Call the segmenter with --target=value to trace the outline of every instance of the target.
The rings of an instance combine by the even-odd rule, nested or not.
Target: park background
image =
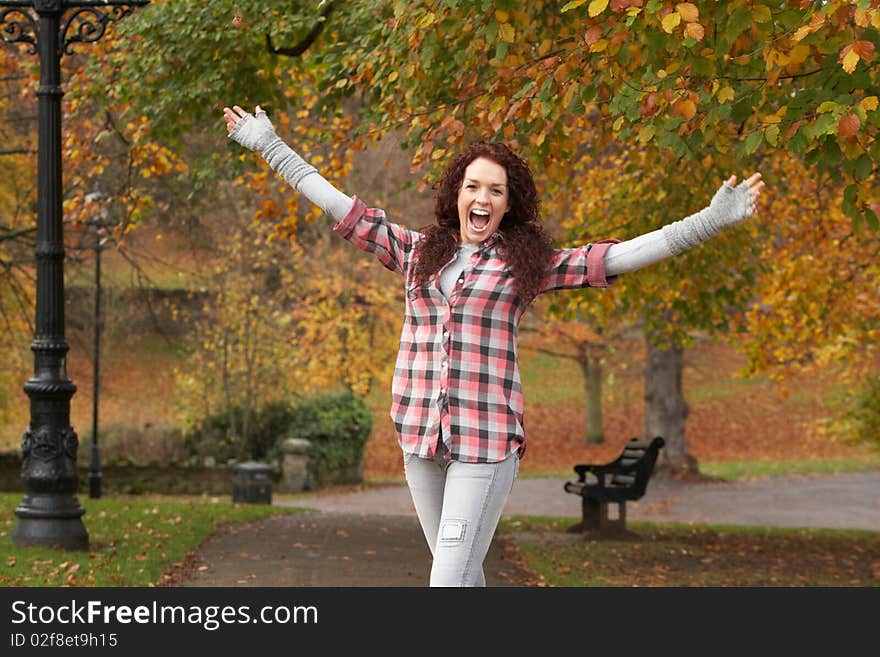
[[[475,139],[505,140],[530,163],[541,193],[543,218],[558,246],[637,236],[701,209],[726,175],[761,171],[768,185],[758,215],[686,254],[621,278],[611,289],[555,293],[540,298],[522,325],[521,355],[529,447],[522,474],[568,473],[573,463],[611,458],[632,435],[666,435],[662,472],[682,477],[723,471],[725,464],[761,471],[876,468],[880,421],[877,161],[879,2],[515,2],[471,0],[435,2],[156,1],[109,27],[105,38],[64,57],[64,158],[68,371],[78,390],[70,405],[83,459],[91,439],[95,217],[104,217],[101,399],[101,458],[139,463],[268,457],[272,449],[249,438],[269,404],[294,404],[317,394],[351,392],[365,400],[374,420],[363,458],[366,480],[401,479],[399,452],[387,410],[403,305],[401,281],[329,231],[330,220],[275,176],[258,157],[226,139],[221,108],[265,106],[280,135],[342,190],[386,210],[391,219],[415,230],[432,222],[432,182],[460,147]],[[29,412],[21,386],[31,373],[34,223],[36,200],[36,60],[14,45],[1,48],[0,208],[0,447],[17,451]],[[219,417],[224,430],[203,441],[192,437]],[[98,189],[107,200],[87,200]]]

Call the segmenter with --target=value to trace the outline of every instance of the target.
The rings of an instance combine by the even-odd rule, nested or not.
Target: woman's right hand
[[[248,149],[261,152],[271,143],[278,138],[266,112],[257,105],[254,114],[249,113],[235,104],[232,108],[224,107],[223,113],[227,129],[228,137],[232,139]]]

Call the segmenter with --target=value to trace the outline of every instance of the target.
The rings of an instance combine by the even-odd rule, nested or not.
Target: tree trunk
[[[586,431],[585,444],[600,444],[604,442],[604,434],[602,408],[602,368],[600,359],[594,356],[590,349],[580,350],[578,361],[584,376],[586,399]]]
[[[648,340],[645,376],[645,441],[661,435],[665,441],[665,446],[661,451],[657,466],[658,471],[677,477],[698,474],[698,463],[689,451],[685,436],[685,423],[688,413],[688,407],[684,399],[682,387],[683,357],[683,348],[660,349]]]

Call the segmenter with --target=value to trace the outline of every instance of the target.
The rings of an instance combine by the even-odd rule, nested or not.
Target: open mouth
[[[483,232],[487,227],[490,220],[490,215],[488,211],[479,209],[473,209],[469,215],[469,221],[473,229],[477,232]]]

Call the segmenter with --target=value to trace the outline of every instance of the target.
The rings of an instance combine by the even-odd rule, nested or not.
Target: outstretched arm
[[[306,162],[282,140],[278,137],[265,111],[257,106],[253,115],[236,105],[232,108],[224,107],[224,117],[229,138],[251,150],[260,152],[271,168],[293,187],[305,195],[311,202],[320,207],[336,221],[342,220],[352,207],[354,200],[337,189],[318,173],[314,167]]]
[[[660,229],[611,246],[606,253],[604,259],[606,275],[611,276],[634,271],[694,247],[713,236],[725,227],[739,222],[755,213],[759,196],[764,186],[760,173],[756,173],[736,186],[736,176],[731,176],[715,194],[709,206],[700,211],[681,220],[664,226]]]

